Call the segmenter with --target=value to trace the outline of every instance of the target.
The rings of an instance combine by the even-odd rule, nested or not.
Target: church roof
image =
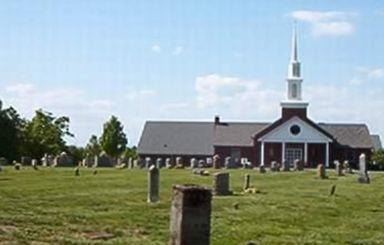
[[[378,135],[371,135],[372,142],[375,150],[378,150],[383,149],[382,146],[381,139],[380,141],[380,136]]]
[[[339,124],[319,123],[318,125],[332,135],[340,145],[344,146],[348,146],[354,148],[373,148],[373,143],[370,136],[368,128],[365,124]]]
[[[252,122],[222,122],[216,125],[212,122],[153,121],[149,121],[145,124],[143,132],[138,145],[138,153],[144,155],[185,155],[206,156],[214,154],[214,146],[230,146],[249,147],[253,146],[253,141],[252,137],[266,128],[272,123]],[[340,145],[355,148],[373,148],[374,144],[369,133],[368,127],[363,124],[334,124],[318,123],[318,127],[329,133]]]

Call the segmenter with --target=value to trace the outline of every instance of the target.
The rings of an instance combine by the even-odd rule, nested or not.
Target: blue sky
[[[119,117],[123,123],[131,145],[136,144],[145,120],[213,120],[213,115],[218,114],[225,120],[248,121],[272,121],[279,117],[279,101],[284,99],[293,20],[298,21],[299,43],[299,58],[302,62],[304,98],[310,101],[309,114],[314,121],[331,122],[366,123],[372,132],[384,135],[384,116],[380,113],[384,106],[384,44],[384,1],[317,1],[313,0],[291,1],[131,1],[2,1],[0,8],[0,99],[7,105],[13,105],[24,116],[29,118],[33,115],[33,111],[41,107],[58,115],[71,116],[71,129],[76,137],[67,141],[72,144],[84,145],[92,133],[100,136],[103,122],[113,114]]]

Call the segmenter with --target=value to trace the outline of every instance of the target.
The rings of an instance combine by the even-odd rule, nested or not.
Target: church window
[[[297,97],[298,92],[297,89],[298,91],[297,85],[298,84],[292,84],[292,97],[295,98]]]
[[[299,134],[301,130],[299,126],[297,125],[293,125],[292,127],[291,125],[290,132],[294,135],[298,135]]]

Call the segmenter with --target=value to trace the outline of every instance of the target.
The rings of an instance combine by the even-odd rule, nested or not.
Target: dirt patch
[[[85,234],[85,237],[91,240],[106,240],[114,238],[115,236],[114,234],[103,232],[90,232]]]
[[[18,228],[16,226],[8,225],[0,225],[0,234],[8,234],[18,231]]]

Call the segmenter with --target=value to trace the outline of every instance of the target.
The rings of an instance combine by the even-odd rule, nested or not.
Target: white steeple
[[[293,29],[292,38],[291,57],[290,62],[288,68],[288,74],[287,81],[288,85],[287,98],[289,100],[293,100],[297,101],[302,99],[301,92],[301,86],[302,80],[301,76],[300,63],[298,60],[297,34],[296,31],[296,24],[295,24]]]
[[[291,51],[291,55],[288,67],[288,75],[286,80],[287,82],[287,93],[286,100],[281,103],[282,107],[287,108],[306,108],[309,103],[302,101],[302,84],[303,80],[301,76],[301,64],[298,58],[298,43],[297,39],[296,22],[293,28],[292,36]]]

